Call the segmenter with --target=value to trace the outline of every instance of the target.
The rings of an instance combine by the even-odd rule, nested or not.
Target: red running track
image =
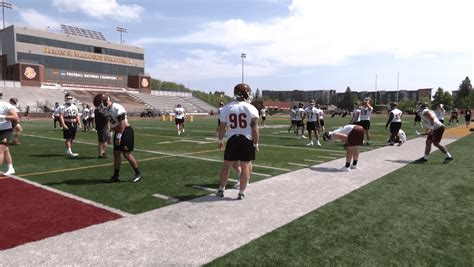
[[[93,225],[121,218],[121,216],[111,212],[47,190],[12,178],[4,178],[4,176],[0,178],[0,250],[4,250],[10,248],[23,244],[83,228]]]

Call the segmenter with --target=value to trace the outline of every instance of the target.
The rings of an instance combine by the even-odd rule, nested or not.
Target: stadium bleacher
[[[136,94],[129,94],[134,98],[138,100],[136,101],[141,101],[150,107],[151,107],[162,112],[172,112],[177,104],[181,104],[182,107],[189,113],[208,113],[212,110],[216,113],[216,107],[212,106],[197,98],[192,96],[187,96],[155,95],[145,94],[140,93]]]
[[[2,94],[3,92],[2,100],[8,102],[10,98],[16,97],[19,101],[18,108],[20,112],[24,112],[27,106],[30,106],[30,112],[49,112],[51,108],[55,102],[64,103],[64,91],[56,89],[46,89],[35,87],[7,87],[2,87]]]

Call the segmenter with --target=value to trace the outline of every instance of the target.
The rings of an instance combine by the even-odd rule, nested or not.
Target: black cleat
[[[118,176],[112,176],[110,179],[110,181],[111,183],[120,182],[120,177]]]
[[[131,182],[134,183],[135,183],[141,180],[142,176],[141,173],[136,173]]]
[[[444,163],[448,163],[454,159],[451,157],[446,157],[444,161],[442,162]]]
[[[245,199],[245,193],[239,193],[238,196],[238,200],[242,200]]]
[[[217,190],[215,193],[216,196],[220,197],[224,197],[224,191],[222,190]]]

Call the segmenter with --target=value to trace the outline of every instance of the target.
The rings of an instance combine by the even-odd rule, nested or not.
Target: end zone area
[[[20,180],[2,175],[0,178],[0,194],[2,201],[0,208],[0,250],[8,249],[19,245],[87,227],[93,225],[122,218],[122,216],[112,212],[51,191]]]

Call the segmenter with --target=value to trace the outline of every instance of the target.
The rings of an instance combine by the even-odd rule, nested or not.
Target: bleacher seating
[[[112,101],[123,105],[126,110],[128,114],[137,114],[143,111],[146,107],[144,104],[138,101],[133,98],[128,94],[123,92],[104,92],[110,97]],[[78,105],[87,104],[90,106],[94,106],[92,102],[95,95],[99,93],[98,91],[80,90],[66,90],[75,98]]]
[[[24,112],[27,106],[30,106],[30,112],[47,112],[51,109],[55,102],[64,103],[64,91],[56,89],[46,89],[35,87],[6,87],[2,87],[2,94],[3,92],[2,100],[8,102],[10,98],[16,97],[19,101],[18,108],[20,112]]]
[[[172,112],[178,103],[183,107],[188,113],[209,113],[212,109],[214,113],[217,111],[217,108],[212,106],[205,102],[195,97],[191,96],[184,96],[156,95],[144,94],[140,93],[138,94],[130,94],[131,96],[139,101],[141,101],[147,105],[147,107],[153,107],[155,110],[163,112]]]

